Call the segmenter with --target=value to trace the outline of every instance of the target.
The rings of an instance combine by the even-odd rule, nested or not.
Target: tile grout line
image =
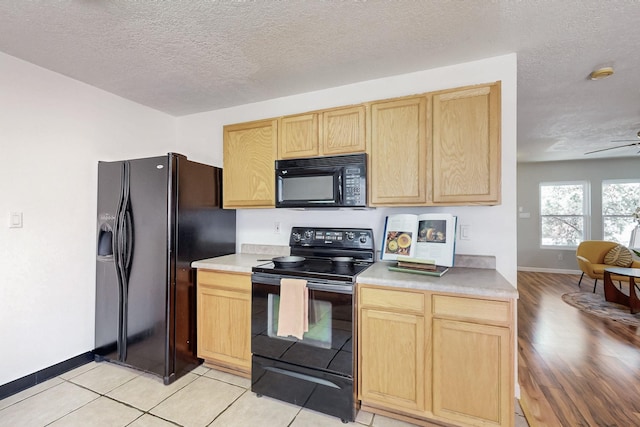
[[[242,393],[234,400],[223,410],[212,419],[206,426],[210,426],[223,414],[234,404],[243,396],[248,392],[251,393],[250,389],[244,389],[246,390]]]
[[[97,397],[78,407],[66,413],[60,417],[44,425],[46,426],[50,425],[56,422],[70,414],[74,413],[80,409],[85,407],[91,403],[92,403],[104,396],[97,392],[86,387],[84,387],[69,380],[62,378],[58,377],[65,382],[91,392],[97,395]],[[64,383],[59,383],[56,387]]]
[[[140,412],[141,414],[125,426],[130,425],[145,415],[148,415],[162,420],[178,427],[182,427],[183,426],[173,421],[151,413],[150,411],[155,408],[170,397],[190,384],[196,379],[179,388],[152,407],[147,410],[144,410],[126,402],[117,399],[107,395],[107,394],[120,387],[131,382],[140,377],[144,376],[145,371],[136,371],[136,376],[111,389],[104,393],[98,392],[80,384],[73,382],[72,379],[92,370],[96,368],[93,368],[67,379],[61,378],[64,381],[83,389],[87,390],[98,395],[98,397],[75,409],[46,425],[49,425],[97,400],[101,397],[108,399],[114,402],[133,409]],[[201,377],[204,375],[198,374],[193,374]]]
[[[65,382],[98,395],[96,398],[77,408],[68,412],[59,418],[45,425],[51,425],[64,417],[77,411],[102,397],[106,398],[112,401],[140,412],[141,414],[129,423],[126,425],[128,426],[146,414],[170,423],[170,424],[182,427],[181,425],[174,422],[151,413],[149,412],[155,408],[170,397],[190,384],[192,381],[179,388],[172,393],[160,402],[147,410],[136,407],[126,402],[118,400],[106,394],[120,387],[131,382],[138,378],[143,376],[147,372],[143,371],[139,371],[131,368],[137,375],[133,377],[114,388],[102,393],[72,381],[74,379],[97,368],[97,366],[82,372],[67,379],[60,376],[55,377]],[[55,387],[59,386],[62,382],[57,385],[42,391],[19,401],[20,402]],[[193,374],[201,377],[204,375],[198,374]]]
[[[194,376],[194,379],[176,389],[153,406],[146,410],[139,408],[134,405],[110,396],[107,394],[139,378],[145,378],[149,373],[130,368],[135,375],[117,386],[103,393],[92,389],[84,385],[74,382],[75,379],[97,368],[99,365],[92,368],[83,371],[71,376],[67,376],[66,373],[53,378],[60,380],[59,383],[19,400],[4,408],[0,412],[18,403],[23,402],[48,390],[53,389],[65,383],[72,385],[97,395],[97,397],[82,405],[68,412],[60,417],[45,424],[46,426],[50,425],[100,399],[100,397],[104,397],[116,403],[135,410],[141,414],[125,426],[129,426],[137,421],[146,415],[166,422],[174,426],[181,427],[183,425],[168,419],[150,412],[155,408],[197,380],[203,378],[242,389],[244,390],[206,425],[210,426],[243,397],[249,393],[253,393],[249,387],[206,375],[215,370],[210,368],[204,368],[207,370],[201,373],[190,371]],[[376,419],[376,414],[372,414],[371,420],[366,424],[354,419],[353,426],[373,427]],[[294,416],[287,426],[291,427],[302,413],[305,408],[299,406]]]

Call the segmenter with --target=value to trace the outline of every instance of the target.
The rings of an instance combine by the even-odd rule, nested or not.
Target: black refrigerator
[[[191,161],[182,155],[170,153],[166,156],[98,163],[97,244],[95,343],[95,360],[119,363],[158,375],[168,384],[197,365],[195,272],[189,264],[195,260],[235,253],[236,211],[222,209],[222,169]]]

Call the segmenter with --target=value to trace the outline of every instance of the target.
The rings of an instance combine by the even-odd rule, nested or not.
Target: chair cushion
[[[629,267],[633,261],[633,257],[631,251],[627,248],[621,245],[618,245],[608,251],[604,258],[604,263],[609,265],[613,265],[621,267]]]

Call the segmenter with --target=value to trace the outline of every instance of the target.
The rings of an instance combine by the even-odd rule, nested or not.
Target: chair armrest
[[[594,272],[592,264],[588,259],[582,256],[576,255],[576,258],[579,268],[590,277],[593,278],[597,278],[597,277]]]

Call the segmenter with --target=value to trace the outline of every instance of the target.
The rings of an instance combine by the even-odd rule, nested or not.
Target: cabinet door
[[[433,178],[433,202],[447,204],[485,204],[492,205],[500,203],[500,87],[498,83],[492,85],[442,93],[433,95],[433,152],[432,156]]]
[[[365,106],[356,106],[354,107],[344,108],[326,111],[322,113],[322,135],[321,154],[326,155],[353,154],[352,153],[364,152],[366,147],[365,138]]]
[[[280,119],[278,142],[278,159],[309,157],[318,156],[319,152],[318,125],[318,114],[313,113],[284,117]]]
[[[427,150],[427,97],[421,96],[392,101],[372,103],[370,111],[371,119],[371,154],[369,158],[370,206],[398,205],[424,205],[427,200],[426,194],[427,184],[426,154]]]
[[[477,426],[512,426],[514,421],[512,388],[509,382],[513,381],[512,368],[512,352],[509,328],[471,323],[452,320],[433,319],[433,412],[435,416],[466,425]]]
[[[266,120],[255,122],[224,126],[223,165],[223,207],[228,208],[275,207],[275,172],[274,165],[277,149],[277,120]]]
[[[395,313],[381,310],[361,308],[359,342],[360,354],[359,397],[363,402],[377,404],[391,408],[406,409],[419,413],[425,410],[425,320],[423,316]]]
[[[250,338],[251,316],[251,290],[250,275],[243,275],[207,272],[203,273],[199,272],[197,297],[198,305],[198,356],[212,363],[249,374],[251,367]]]

